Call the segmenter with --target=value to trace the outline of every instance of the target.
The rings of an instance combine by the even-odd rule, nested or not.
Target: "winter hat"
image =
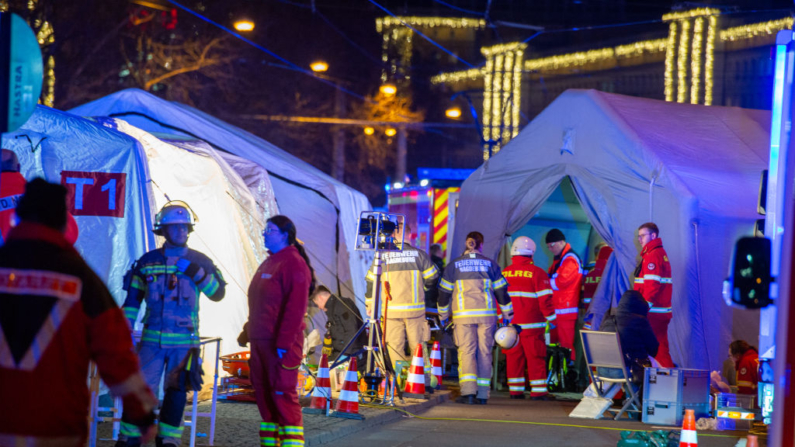
[[[546,235],[545,241],[547,244],[560,241],[564,241],[566,240],[564,234],[558,229],[551,229]]]
[[[23,221],[30,221],[37,222],[58,230],[64,229],[67,220],[66,211],[66,198],[67,192],[66,188],[59,184],[50,183],[41,178],[37,178],[26,184],[24,195],[20,198],[16,210],[17,216]]]

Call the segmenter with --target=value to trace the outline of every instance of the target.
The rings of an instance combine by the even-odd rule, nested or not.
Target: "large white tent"
[[[137,89],[128,89],[77,107],[70,112],[84,116],[103,116],[118,117],[148,132],[173,134],[203,140],[215,148],[255,163],[269,173],[280,212],[294,220],[298,229],[298,237],[304,241],[319,280],[332,290],[345,296],[358,298],[363,307],[365,276],[372,258],[366,253],[354,251],[357,220],[361,212],[372,208],[363,194],[339,182],[308,164],[252,134],[193,108],[174,102],[169,102]],[[257,173],[244,163],[230,163],[235,169],[244,168],[239,174],[245,179]]]
[[[636,241],[637,227],[648,220],[657,223],[673,269],[673,320],[668,332],[674,361],[683,367],[719,369],[726,356],[728,343],[735,337],[757,343],[759,313],[729,308],[722,302],[722,281],[727,275],[733,245],[738,237],[752,234],[757,211],[759,181],[768,161],[770,112],[672,103],[592,91],[570,90],[562,94],[496,155],[486,162],[465,181],[461,190],[453,247],[463,247],[463,236],[476,229],[485,235],[485,255],[496,257],[504,242],[531,219],[565,176],[569,176],[576,194],[592,226],[616,252],[603,277],[593,308],[604,312],[620,292],[628,288],[640,248]]]
[[[201,299],[199,313],[202,335],[223,337],[223,352],[236,350],[236,338],[247,317],[246,288],[258,265],[265,257],[260,235],[265,219],[276,212],[272,189],[267,178],[262,179],[259,194],[252,194],[244,181],[213,149],[197,147],[185,149],[171,145],[119,119],[107,119],[96,122],[40,106],[21,129],[3,136],[3,146],[12,150],[19,156],[25,178],[43,177],[52,182],[65,184],[70,190],[68,204],[78,224],[80,234],[75,247],[108,286],[117,302],[121,305],[126,295],[122,288],[122,277],[136,259],[159,244],[152,232],[152,219],[156,211],[169,200],[186,200],[200,218],[190,239],[190,246],[206,254],[219,266],[228,284],[225,299],[219,303]],[[258,211],[258,204],[265,204],[269,212]]]

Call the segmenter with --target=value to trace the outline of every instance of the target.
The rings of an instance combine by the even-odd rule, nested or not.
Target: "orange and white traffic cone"
[[[682,428],[680,436],[680,440],[679,447],[698,447],[697,434],[695,424],[695,417],[693,409],[686,409]]]
[[[750,435],[750,434],[747,436],[746,447],[759,447],[757,435]]]
[[[312,393],[311,398],[310,407],[303,408],[302,412],[306,414],[328,414],[328,410],[332,404],[330,377],[327,354],[324,353],[322,356],[319,368],[318,368],[315,387]]]
[[[442,383],[442,374],[443,376],[442,362],[440,348],[440,344],[437,340],[433,345],[431,354],[430,359],[432,370],[432,375],[436,378],[437,384],[435,388],[437,389],[441,389]]]
[[[343,418],[364,420],[364,416],[358,413],[359,404],[358,379],[358,371],[356,358],[352,356],[346,376],[335,407],[335,412],[331,416]]]
[[[425,390],[424,360],[423,357],[422,344],[418,344],[408,373],[406,384],[403,396],[411,398],[426,399]]]

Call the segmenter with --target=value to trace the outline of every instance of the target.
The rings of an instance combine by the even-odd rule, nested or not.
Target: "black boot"
[[[533,396],[532,395],[531,400],[536,401],[554,401],[555,399],[556,398],[552,395],[548,394],[540,396]]]
[[[487,399],[479,398],[477,400],[477,404],[482,405],[486,405],[487,403]]]
[[[142,447],[141,438],[130,438],[126,441],[122,440],[118,440],[115,445],[114,447]]]
[[[510,399],[516,399],[523,400],[525,399],[525,395],[523,394],[511,394],[510,397]]]
[[[456,403],[458,403],[470,405],[474,405],[475,403],[475,395],[462,395],[456,399]]]
[[[159,437],[156,437],[156,447],[178,447],[178,445],[171,442],[169,442],[165,443],[163,438]]]

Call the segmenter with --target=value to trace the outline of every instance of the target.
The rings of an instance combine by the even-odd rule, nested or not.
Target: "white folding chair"
[[[629,419],[629,412],[641,413],[640,395],[633,386],[632,377],[624,362],[624,357],[621,347],[618,333],[581,330],[582,345],[592,382],[600,398],[605,398],[604,384],[617,384],[621,386],[625,394],[624,404],[620,409],[608,408],[605,412],[616,412],[614,420],[619,420],[626,412]]]

